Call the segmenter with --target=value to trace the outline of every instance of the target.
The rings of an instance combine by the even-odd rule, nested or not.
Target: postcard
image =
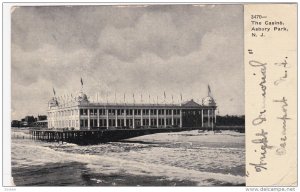
[[[205,3],[117,3],[104,4],[98,3],[46,3],[4,3],[4,19],[8,24],[4,34],[4,79],[3,176],[3,185],[9,191],[19,187],[52,186],[136,186],[189,186],[280,187],[293,191],[298,184],[297,175],[297,3],[274,4],[270,3]]]

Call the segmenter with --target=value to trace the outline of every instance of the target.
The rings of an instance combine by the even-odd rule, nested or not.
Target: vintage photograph
[[[13,185],[18,186],[245,186],[245,89],[244,56],[244,7],[240,4],[176,4],[98,5],[61,5],[52,6],[15,6],[11,8],[11,167]]]

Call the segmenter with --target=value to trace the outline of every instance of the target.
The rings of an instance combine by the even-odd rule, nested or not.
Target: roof
[[[186,102],[182,104],[182,106],[187,107],[200,107],[201,105],[197,103],[192,99],[192,100]]]

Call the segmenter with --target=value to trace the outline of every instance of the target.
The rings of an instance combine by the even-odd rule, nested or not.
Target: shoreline
[[[125,186],[199,186],[197,182],[193,181],[185,180],[169,179],[165,177],[137,175],[127,174],[124,173],[107,175],[99,173],[95,173],[86,167],[86,164],[77,162],[71,162],[69,163],[49,163],[42,166],[32,166],[29,168],[13,168],[12,170],[14,182],[16,186],[120,186],[118,187]],[[210,179],[206,180],[215,185],[213,186],[245,186],[245,183],[239,184],[234,184],[226,182],[215,181]],[[64,172],[64,175],[59,173]],[[47,177],[44,177],[46,173]]]
[[[165,133],[134,138],[120,142],[115,142],[97,145],[81,146],[75,144],[48,142],[36,141],[29,139],[22,139],[22,137],[12,139],[12,170],[14,181],[17,186],[244,186],[245,182],[244,159],[244,148],[242,144],[245,136],[241,134],[228,132],[223,134],[202,134],[195,131],[190,133],[171,134]],[[21,135],[25,133],[17,133]]]

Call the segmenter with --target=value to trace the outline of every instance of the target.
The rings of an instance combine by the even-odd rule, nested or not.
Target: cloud
[[[107,92],[112,100],[116,91],[119,100],[123,99],[123,93],[126,93],[128,100],[132,99],[132,93],[143,94],[146,99],[150,93],[153,99],[158,96],[161,101],[165,90],[169,102],[172,94],[177,101],[181,92],[186,100],[193,98],[200,101],[207,93],[207,84],[210,84],[215,98],[222,114],[244,114],[243,22],[243,13],[242,6],[236,5],[226,5],[197,7],[189,5],[167,6],[153,6],[143,7],[86,6],[66,7],[21,7],[12,13],[12,118],[20,118],[27,114],[46,113],[46,104],[52,94],[52,87],[55,87],[57,94],[63,95],[78,92],[80,88],[80,78],[83,77],[85,91],[92,97],[99,91],[102,101],[106,100]]]

